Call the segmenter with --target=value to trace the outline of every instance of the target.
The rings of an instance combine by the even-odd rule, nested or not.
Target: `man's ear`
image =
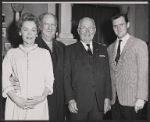
[[[21,32],[19,30],[19,36],[21,36]]]
[[[77,31],[80,36],[80,31],[78,27],[77,30]]]
[[[131,27],[130,26],[130,22],[127,23],[127,28]]]
[[[94,29],[94,33],[96,33],[96,26]]]

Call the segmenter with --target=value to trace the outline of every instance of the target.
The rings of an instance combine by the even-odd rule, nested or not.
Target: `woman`
[[[22,36],[23,42],[18,48],[10,49],[7,53],[3,61],[2,74],[2,93],[3,97],[7,97],[5,111],[5,120],[49,120],[48,110],[47,95],[51,95],[53,92],[53,82],[54,80],[52,63],[50,54],[49,53],[46,49],[39,48],[35,42],[36,37],[38,36],[39,24],[37,19],[34,15],[29,13],[24,13],[26,14],[23,14],[19,21],[18,25],[19,31],[19,35]],[[15,91],[9,80],[9,78],[11,75],[19,80],[20,88],[19,90]]]

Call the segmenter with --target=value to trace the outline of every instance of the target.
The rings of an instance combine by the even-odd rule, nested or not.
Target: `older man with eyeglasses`
[[[71,120],[102,120],[103,118],[104,113],[106,113],[109,109],[110,111],[111,88],[110,76],[109,71],[109,65],[108,58],[107,49],[105,46],[97,44],[98,43],[93,42],[93,39],[96,32],[96,26],[94,20],[88,17],[85,17],[79,21],[78,30],[77,29],[79,36],[80,34],[80,41],[67,47],[66,48],[65,58],[64,77],[65,99],[69,109],[71,117]]]

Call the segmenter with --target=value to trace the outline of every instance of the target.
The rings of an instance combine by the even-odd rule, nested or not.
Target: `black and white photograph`
[[[144,120],[145,122],[150,121],[149,88],[149,28],[149,5],[148,1],[63,1],[65,2],[52,1],[8,2],[3,1],[2,4],[2,51],[3,58],[2,59],[1,100],[0,112],[2,121],[12,120],[19,121],[25,120],[29,121],[31,120],[36,121],[40,120],[55,121],[99,121],[104,120],[115,121]]]

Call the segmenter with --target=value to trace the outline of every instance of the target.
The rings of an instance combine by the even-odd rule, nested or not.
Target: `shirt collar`
[[[119,40],[123,40],[121,41],[120,50],[122,53],[123,49],[125,46],[127,42],[130,37],[131,36],[127,33],[122,39],[117,38],[116,49],[117,50],[119,42]]]
[[[52,40],[51,42],[43,41],[48,45],[52,45]]]
[[[49,41],[46,41],[43,37],[41,33],[41,37],[46,44],[48,45],[52,45],[53,41],[53,39]]]
[[[24,47],[22,43],[21,45],[20,43],[19,48],[25,52],[29,52],[37,48],[39,46],[36,44],[32,45],[34,46],[28,47]]]
[[[122,42],[127,42],[127,41],[130,37],[131,36],[127,33],[122,39],[119,39],[117,36],[117,41],[122,40]]]
[[[88,48],[85,42],[81,41],[81,42],[86,50],[88,49]],[[93,53],[93,45],[92,41],[88,44],[90,44],[90,47]]]

